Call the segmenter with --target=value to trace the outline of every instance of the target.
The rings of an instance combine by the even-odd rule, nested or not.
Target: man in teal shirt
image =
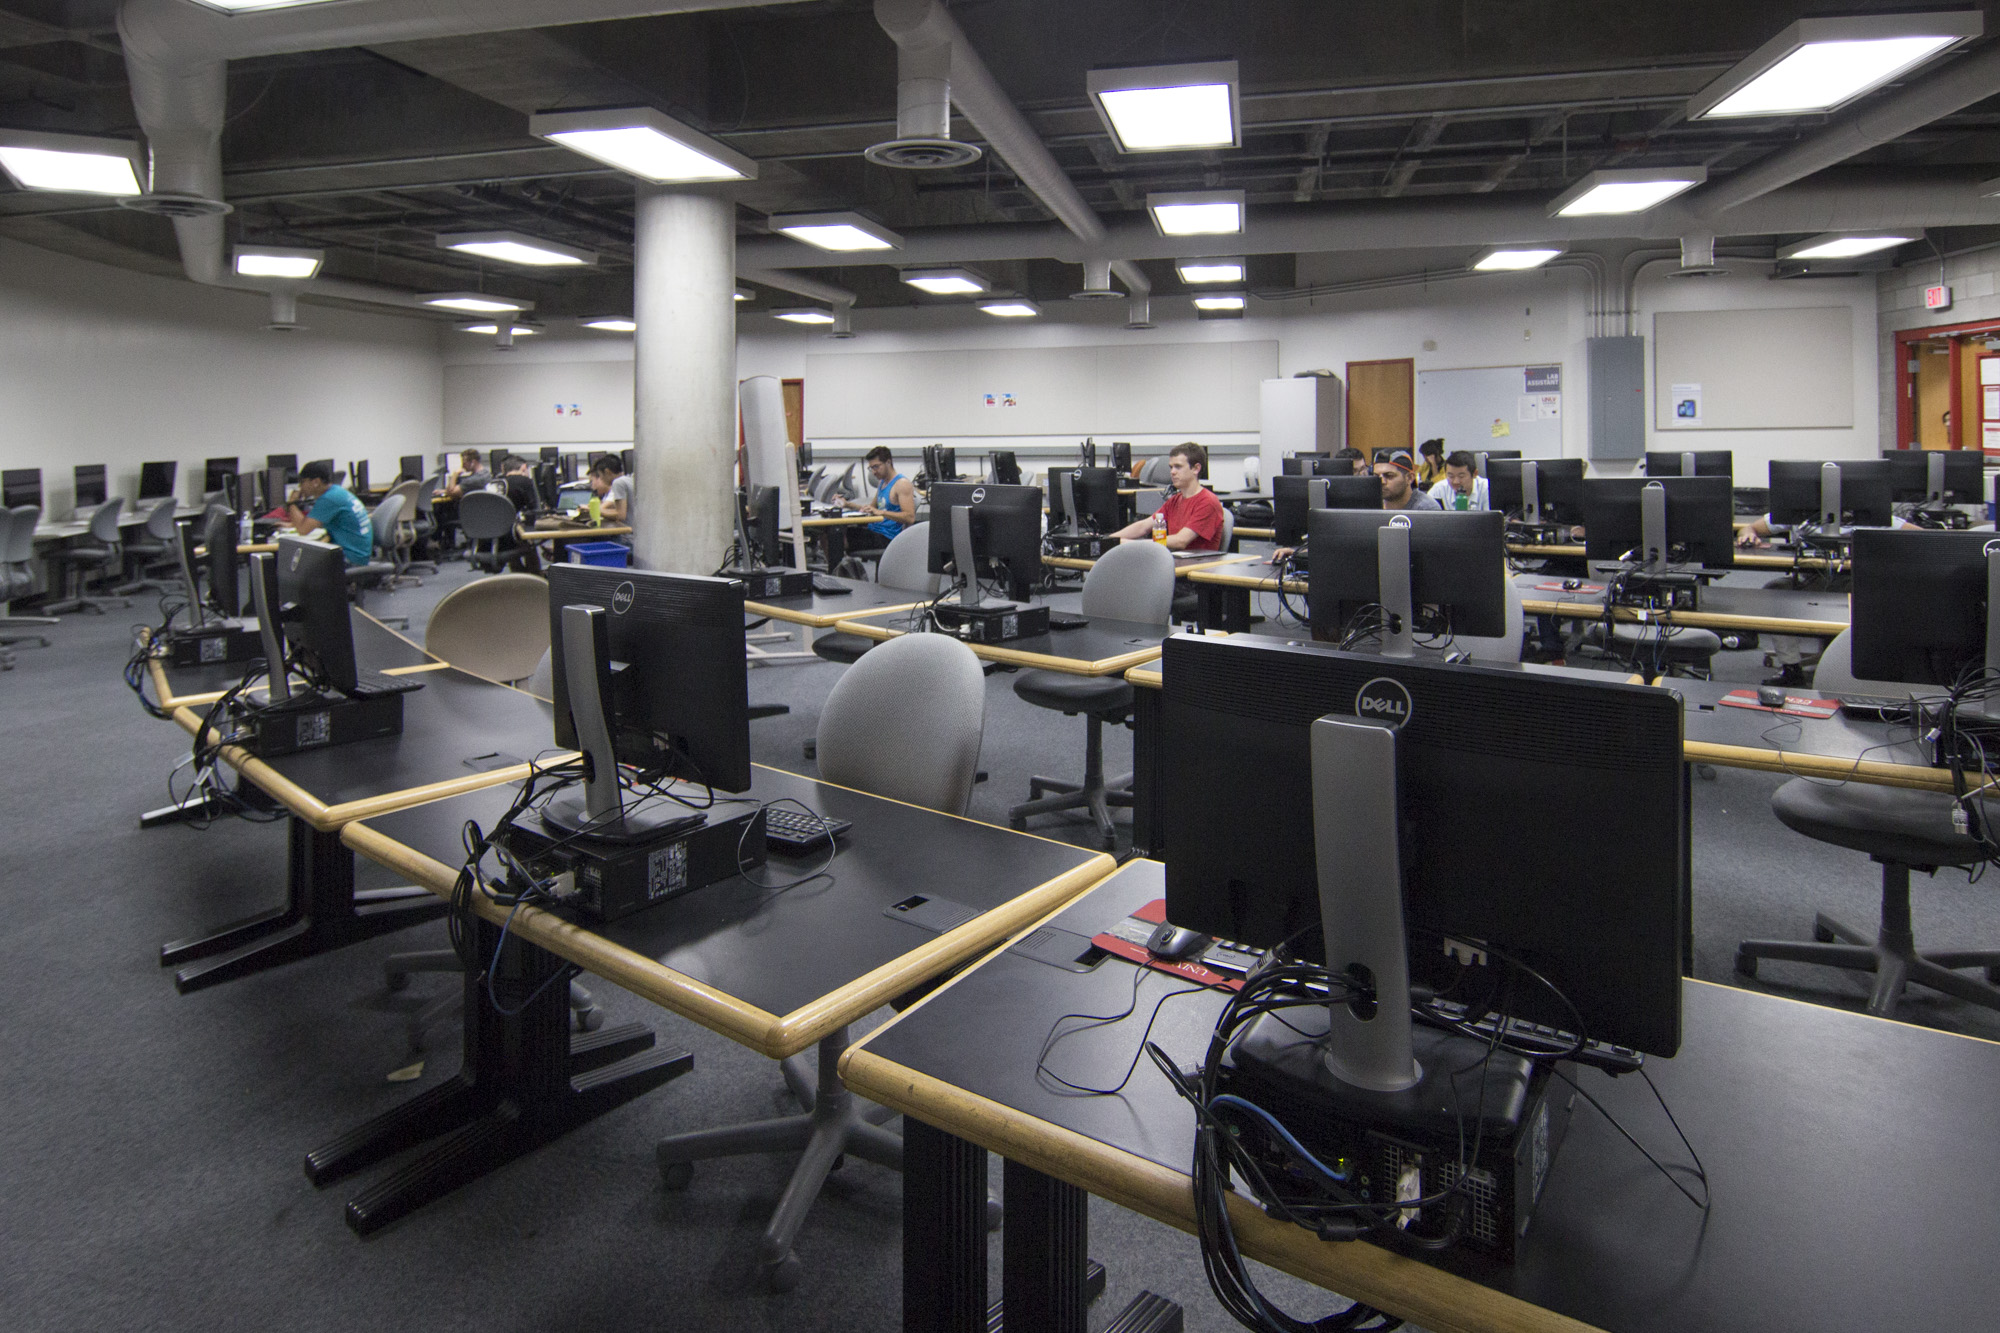
[[[373,536],[369,515],[361,502],[343,487],[334,484],[330,466],[323,462],[312,462],[299,471],[298,500],[287,504],[287,515],[294,530],[304,536],[324,527],[333,542],[342,548],[349,567],[367,564],[372,556]]]

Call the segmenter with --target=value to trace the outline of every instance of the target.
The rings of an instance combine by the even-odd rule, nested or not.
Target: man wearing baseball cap
[[[1373,472],[1381,479],[1383,509],[1388,510],[1442,510],[1439,501],[1415,486],[1415,461],[1407,449],[1378,450],[1374,456]]]

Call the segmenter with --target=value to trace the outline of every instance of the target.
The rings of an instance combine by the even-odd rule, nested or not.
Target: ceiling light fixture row
[[[512,231],[479,232],[439,234],[435,239],[436,247],[482,258],[529,267],[575,267],[596,265],[599,257],[595,252],[541,239]]]
[[[233,267],[238,276],[249,278],[306,281],[317,276],[324,262],[324,250],[256,245],[237,245],[233,253]]]
[[[1893,80],[1936,56],[1982,35],[1983,19],[1977,10],[1808,18],[1796,21],[1699,92],[1686,105],[1689,120],[1827,113]]]

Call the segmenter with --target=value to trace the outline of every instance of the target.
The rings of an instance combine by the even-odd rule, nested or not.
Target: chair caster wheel
[[[1757,970],[1758,960],[1753,956],[1740,953],[1735,958],[1734,968],[1737,974],[1746,978],[1753,979],[1757,978]]]
[[[765,1278],[770,1290],[780,1293],[789,1292],[797,1288],[802,1278],[802,1263],[794,1253],[788,1253],[781,1258],[764,1266]]]
[[[1717,772],[1713,766],[1706,764],[1696,764],[1695,769],[1696,773],[1702,780],[1711,781],[1717,781]]]
[[[574,1030],[585,1033],[597,1031],[604,1025],[604,1013],[601,1007],[594,1006],[585,1010],[572,1010]]]
[[[390,973],[385,975],[385,985],[387,990],[391,992],[400,992],[406,990],[410,983],[410,973]]]
[[[665,1189],[676,1192],[683,1191],[690,1187],[694,1172],[693,1163],[685,1161],[675,1161],[660,1163],[660,1172],[662,1184]]]

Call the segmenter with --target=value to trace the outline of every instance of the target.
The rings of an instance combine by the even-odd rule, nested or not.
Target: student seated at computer
[[[499,479],[509,500],[515,505],[517,512],[525,517],[533,515],[540,506],[540,497],[535,486],[530,462],[522,456],[507,455],[495,459],[494,466],[500,473]]]
[[[1382,497],[1384,510],[1417,511],[1444,509],[1443,503],[1416,486],[1415,461],[1407,449],[1394,449],[1376,453],[1373,470],[1382,482]]]
[[[333,481],[331,467],[324,462],[311,462],[300,468],[297,497],[287,503],[285,519],[298,534],[307,535],[324,528],[332,541],[341,547],[349,566],[367,564],[372,556],[373,536],[368,512],[359,499]]]
[[[599,512],[606,523],[631,525],[633,512],[633,480],[625,473],[622,460],[618,454],[607,453],[599,456],[592,461],[588,478],[591,489],[600,500]]]
[[[1483,511],[1490,509],[1487,478],[1479,475],[1477,456],[1467,451],[1454,451],[1444,460],[1443,477],[1428,488],[1428,493],[1444,510]],[[1426,446],[1440,441],[1427,441]]]
[[[883,550],[897,535],[916,522],[917,506],[915,488],[911,480],[896,470],[891,450],[884,446],[876,446],[865,455],[868,473],[877,485],[873,500],[842,499],[842,508],[878,517],[881,521],[847,532],[845,540],[848,550]]]
[[[1435,494],[1435,486],[1446,479],[1449,462],[1445,455],[1444,439],[1433,438],[1421,442],[1418,447],[1417,484]]]
[[[1207,455],[1202,445],[1190,442],[1174,446],[1169,455],[1169,475],[1171,491],[1156,513],[1163,518],[1166,532],[1165,545],[1171,550],[1220,551],[1225,516],[1220,501],[1201,484],[1206,473]],[[1149,515],[1112,534],[1124,541],[1150,540],[1156,517]]]
[[[440,491],[440,497],[457,500],[467,493],[483,490],[492,484],[493,478],[487,468],[481,451],[475,448],[468,448],[461,453],[461,467],[449,477],[446,486]]]

